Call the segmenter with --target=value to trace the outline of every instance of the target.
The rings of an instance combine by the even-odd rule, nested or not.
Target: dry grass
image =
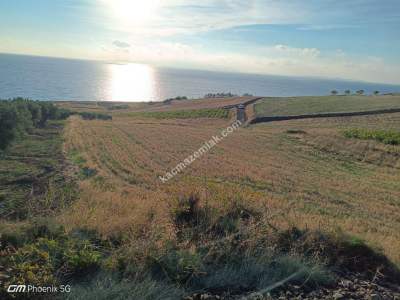
[[[241,129],[234,133],[176,177],[164,185],[158,178],[230,123],[222,119],[157,120],[137,117],[125,117],[113,114],[113,121],[84,121],[76,117],[70,118],[65,135],[65,151],[81,155],[86,166],[97,170],[98,174],[81,183],[82,197],[60,218],[67,228],[84,227],[97,229],[104,236],[121,238],[137,245],[156,241],[153,245],[161,247],[163,242],[177,235],[170,216],[171,207],[177,198],[194,192],[200,195],[205,203],[222,210],[235,199],[244,199],[252,208],[262,211],[275,226],[286,227],[296,225],[302,228],[319,229],[330,231],[342,230],[366,240],[369,245],[380,248],[396,263],[400,264],[400,147],[383,145],[373,141],[354,140],[343,137],[342,131],[347,128],[400,129],[400,114],[335,119],[303,120],[262,124]]]

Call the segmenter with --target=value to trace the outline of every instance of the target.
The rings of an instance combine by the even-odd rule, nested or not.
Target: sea
[[[250,94],[256,96],[311,96],[328,95],[332,89],[341,92],[347,90],[355,91],[363,89],[367,94],[377,90],[383,93],[400,92],[400,86],[334,79],[328,79],[308,77],[297,77],[220,72],[157,67],[144,64],[128,63],[113,63],[94,61],[5,54],[0,54],[0,99],[7,99],[17,97],[24,97],[36,100],[73,101],[159,101],[180,96],[185,96],[189,98],[199,98],[209,93],[232,93],[237,95]]]

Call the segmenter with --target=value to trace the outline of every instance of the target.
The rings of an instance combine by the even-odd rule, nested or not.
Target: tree
[[[375,96],[379,95],[380,91],[377,91],[377,90],[373,92]]]
[[[57,114],[58,110],[56,106],[49,102],[42,102],[40,103],[41,109],[41,118],[39,124],[40,127],[44,127],[46,125],[47,121],[48,120],[52,120],[57,119]]]
[[[31,112],[28,107],[29,100],[28,100],[21,98],[17,98],[10,101],[6,101],[5,103],[10,106],[14,108],[16,112],[16,116],[14,120],[18,134],[22,135],[33,128],[34,124],[33,125],[33,120]]]
[[[0,150],[5,150],[17,135],[17,125],[16,121],[17,117],[17,112],[15,108],[11,106],[6,103],[0,103]]]
[[[351,93],[351,91],[349,90],[345,90],[345,92],[343,92],[347,95],[350,95]]]
[[[28,104],[28,108],[30,112],[31,112],[33,125],[37,128],[39,124],[42,116],[41,111],[41,107],[38,103],[31,101],[29,101]]]
[[[358,90],[356,93],[359,95],[363,95],[365,91],[361,89],[362,90]]]
[[[45,126],[48,119],[49,120],[64,119],[71,115],[70,111],[63,109],[61,110],[56,106],[50,102],[41,102],[20,98],[16,98],[12,100],[0,100],[0,150],[5,150],[14,139],[25,134],[38,127]]]
[[[336,90],[332,90],[331,93],[333,95],[337,95],[338,93],[338,91]]]

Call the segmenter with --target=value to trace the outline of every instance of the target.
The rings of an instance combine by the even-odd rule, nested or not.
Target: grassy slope
[[[132,112],[153,112],[176,111],[188,111],[208,109],[218,109],[230,105],[236,105],[254,98],[255,97],[234,97],[230,98],[197,99],[185,100],[175,100],[168,104],[161,102],[93,102],[85,102],[71,101],[59,102],[56,104],[60,107],[80,112],[84,111],[108,113],[112,113],[113,115],[124,114]]]
[[[25,217],[29,210],[28,199],[44,193],[49,182],[56,182],[62,180],[61,170],[62,164],[62,141],[61,134],[63,126],[62,122],[51,121],[45,128],[37,129],[33,129],[33,132],[22,137],[14,142],[11,146],[0,158],[0,182],[2,183],[0,187],[0,197],[2,200],[2,205],[0,213],[0,217]]]
[[[84,196],[64,218],[65,226],[94,228],[105,236],[124,235],[130,230],[138,230],[147,224],[146,216],[152,215],[162,229],[157,233],[162,236],[172,234],[164,231],[171,227],[168,215],[170,201],[186,193],[196,191],[205,196],[209,204],[218,207],[225,205],[234,199],[241,199],[263,211],[267,207],[271,215],[271,221],[281,228],[293,224],[297,226],[331,231],[337,229],[363,238],[371,245],[380,248],[393,260],[400,264],[400,223],[397,217],[400,213],[400,174],[397,170],[400,166],[398,146],[384,145],[374,141],[362,141],[344,138],[343,131],[348,128],[400,129],[400,114],[350,118],[345,121],[334,118],[327,120],[306,120],[257,125],[237,131],[167,184],[162,184],[157,176],[163,175],[228,124],[222,119],[200,121],[196,120],[164,120],[161,126],[158,120],[142,121],[133,117],[115,118],[112,123],[94,121],[87,122],[76,119],[70,121],[67,146],[82,154],[90,168],[97,169],[99,178],[83,183]],[[306,133],[293,134],[286,132],[293,129],[301,130]],[[82,214],[89,216],[82,218]]]
[[[362,238],[375,248],[381,248],[394,261],[399,262],[400,202],[399,147],[371,141],[361,141],[344,137],[343,130],[351,128],[400,129],[400,114],[381,116],[348,118],[346,122],[334,118],[327,120],[304,120],[257,125],[238,130],[168,183],[162,184],[159,177],[229,124],[226,119],[187,119],[145,120],[134,117],[114,117],[112,121],[83,120],[76,115],[70,118],[65,129],[65,149],[71,159],[83,170],[94,170],[81,178],[79,199],[57,215],[57,221],[65,227],[68,235],[54,232],[47,219],[45,228],[29,229],[28,243],[13,251],[10,264],[15,276],[29,277],[31,268],[35,270],[34,278],[43,284],[45,280],[56,280],[54,273],[63,280],[84,275],[95,279],[94,285],[76,284],[71,299],[95,299],[102,296],[128,293],[139,299],[178,298],[182,295],[203,289],[244,293],[265,288],[275,282],[298,272],[297,284],[323,285],[331,282],[330,274],[306,260],[305,253],[334,265],[374,270],[385,260],[369,253],[357,237],[343,238],[342,232]],[[303,233],[292,226],[330,232],[330,237]],[[97,269],[105,273],[105,278],[95,278]],[[128,281],[119,281],[111,275],[123,275]],[[11,227],[11,240],[20,239]],[[107,290],[111,283],[114,290]]]
[[[400,96],[324,96],[320,97],[300,97],[278,98],[266,98],[255,105],[255,110],[256,116],[275,116],[292,115],[317,113],[338,112],[346,112],[363,111],[393,108],[400,108]]]

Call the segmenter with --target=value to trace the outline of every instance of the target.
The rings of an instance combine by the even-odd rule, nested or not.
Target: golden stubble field
[[[255,125],[239,129],[173,179],[163,184],[159,178],[229,124],[229,120],[219,119],[156,120],[149,118],[114,116],[113,121],[84,121],[78,117],[71,117],[65,130],[65,152],[79,160],[87,167],[98,170],[96,175],[81,182],[81,196],[72,207],[60,217],[67,228],[84,227],[96,229],[105,236],[126,236],[139,243],[138,237],[142,237],[142,242],[152,238],[160,241],[175,235],[170,219],[171,203],[182,196],[197,193],[206,204],[223,208],[231,201],[245,201],[253,207],[263,211],[271,223],[284,228],[294,225],[304,228],[346,232],[366,240],[369,245],[382,249],[396,264],[400,262],[400,147],[383,145],[373,141],[350,140],[343,137],[342,130],[349,127],[364,128],[400,128],[400,114],[376,116],[289,121]]]

